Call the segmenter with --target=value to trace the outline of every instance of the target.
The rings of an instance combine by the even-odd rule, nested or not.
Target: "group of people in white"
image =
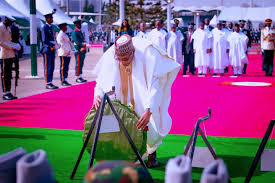
[[[194,32],[194,24],[190,24],[186,33],[185,34],[177,24],[171,24],[171,31],[167,32],[163,27],[162,21],[156,21],[155,28],[150,32],[146,32],[145,25],[141,23],[142,30],[135,36],[139,37],[149,39],[154,45],[167,52],[170,57],[175,58],[173,59],[181,65],[186,59],[187,55],[184,55],[184,41],[192,44],[193,50],[190,51],[194,53],[194,65],[197,69],[199,75],[205,75],[213,68],[213,75],[219,74],[223,75],[230,65],[231,65],[235,76],[241,75],[243,70],[244,64],[248,64],[247,52],[249,39],[240,29],[240,25],[235,23],[234,29],[225,27],[222,21],[218,21],[216,28],[210,27],[208,18],[204,21],[201,21],[199,26]],[[196,74],[193,70],[191,74]]]

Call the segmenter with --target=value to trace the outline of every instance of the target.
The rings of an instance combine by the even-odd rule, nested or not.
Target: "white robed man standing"
[[[230,47],[229,56],[230,62],[233,68],[234,74],[236,77],[237,75],[241,76],[242,72],[243,66],[248,63],[248,59],[246,54],[248,42],[249,41],[248,37],[244,34],[240,32],[240,26],[239,24],[235,24],[235,32],[231,33],[228,39]]]
[[[171,29],[171,30],[168,34],[168,39],[167,52],[170,57],[174,58],[175,61],[181,65],[183,61],[182,50],[182,45],[184,38],[181,32],[182,31],[177,30],[176,24],[172,24]]]
[[[223,31],[222,28],[222,21],[219,21],[216,28],[212,30],[213,40],[213,64],[214,74],[212,75],[217,75],[217,73],[221,74],[222,75],[224,74],[224,70],[228,65],[229,55],[228,57],[229,49],[229,43],[227,39],[227,32]]]
[[[141,117],[135,126],[139,129],[144,129],[148,126],[149,129],[147,133],[147,152],[149,155],[147,165],[150,169],[158,165],[157,158],[156,149],[162,143],[162,139],[167,135],[170,130],[172,122],[168,112],[168,108],[170,103],[171,93],[171,86],[175,79],[180,67],[180,65],[175,62],[162,50],[157,48],[149,41],[145,39],[133,38],[127,35],[123,35],[117,39],[114,46],[107,50],[100,60],[95,69],[96,79],[96,83],[93,107],[98,108],[100,104],[104,92],[109,92],[115,86],[116,93],[116,98],[125,104],[133,107],[138,115]]]
[[[148,34],[149,34],[146,29],[146,24],[145,23],[141,23],[140,26],[140,30],[137,34],[136,37],[141,38],[148,39]]]
[[[167,51],[167,43],[168,35],[166,31],[162,28],[162,22],[161,20],[157,20],[155,23],[155,27],[157,27],[151,31],[148,35],[148,39],[154,44],[160,48],[165,51]]]
[[[198,74],[201,75],[206,75],[207,69],[210,65],[210,55],[209,55],[211,52],[211,38],[212,34],[207,30],[203,29],[205,28],[205,24],[202,20],[200,23],[200,28],[196,30],[192,36],[192,39],[194,39],[194,45],[193,45],[195,56],[195,67],[198,68]]]

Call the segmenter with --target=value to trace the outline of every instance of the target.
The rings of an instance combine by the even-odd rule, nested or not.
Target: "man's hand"
[[[50,47],[50,50],[53,51],[56,49],[54,45],[53,47]]]
[[[193,53],[196,54],[196,50],[194,49],[193,48]]]
[[[81,48],[80,50],[81,52],[85,52],[86,48]]]
[[[229,49],[228,50],[227,48],[226,53],[229,53]]]
[[[151,116],[151,112],[147,109],[143,114],[139,120],[136,125],[137,129],[142,130],[144,130],[147,126],[149,122]]]
[[[99,107],[101,103],[101,97],[100,96],[96,96],[94,99],[94,100],[92,108],[95,108],[97,110]]]

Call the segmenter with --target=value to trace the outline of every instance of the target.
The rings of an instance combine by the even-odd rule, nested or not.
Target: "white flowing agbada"
[[[145,32],[139,31],[137,35],[136,36],[136,37],[141,38],[148,39],[148,34],[149,34],[146,30]]]
[[[207,30],[203,30],[199,28],[199,29],[196,30],[192,36],[192,39],[194,39],[193,47],[196,51],[195,56],[195,67],[208,67],[210,63],[210,57],[208,53],[207,54],[207,49],[210,49],[211,47],[211,39],[210,41],[211,35],[209,35],[209,31]]]
[[[213,66],[214,70],[224,70],[225,67],[228,66],[228,59],[229,61],[228,53],[226,52],[229,47],[229,43],[227,39],[227,33],[224,31],[220,30],[217,28],[216,28],[212,30],[213,38]],[[222,72],[223,74],[223,71]]]
[[[239,33],[235,32],[232,32],[228,38],[230,49],[229,55],[230,63],[233,67],[242,67],[244,63],[248,63],[248,59],[246,54],[248,39],[248,37],[244,34],[240,32]]]
[[[183,61],[182,50],[182,43],[184,39],[184,38],[181,32],[179,31],[175,31],[177,32],[170,31],[168,35],[168,39],[167,52],[170,57],[174,58],[175,61],[181,65]]]
[[[152,113],[148,126],[149,130],[147,133],[147,152],[150,154],[154,152],[158,146],[162,144],[162,139],[167,135],[170,130],[172,123],[171,117],[168,112],[168,108],[170,103],[171,93],[171,86],[175,79],[180,68],[180,65],[175,62],[164,52],[155,48],[151,42],[145,39],[136,38],[132,38],[133,44],[135,48],[135,55],[132,64],[133,97],[135,102],[135,110],[140,117],[148,107]],[[123,100],[119,67],[119,62],[114,58],[115,54],[114,46],[107,50],[100,60],[95,69],[95,74],[97,75],[95,91],[95,96],[103,96],[103,92],[109,92],[115,85],[116,95],[117,99],[123,101]],[[128,94],[128,104],[130,104],[130,99]]]
[[[167,51],[167,36],[168,36],[166,31],[162,29],[159,30],[159,32],[156,28],[154,29],[148,34],[148,38],[152,43],[160,48],[165,51]]]

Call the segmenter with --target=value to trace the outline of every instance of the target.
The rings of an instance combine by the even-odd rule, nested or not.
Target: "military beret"
[[[265,23],[272,23],[272,19],[267,19],[266,18]]]
[[[72,22],[75,24],[81,24],[81,20],[77,19]]]
[[[66,23],[62,23],[57,26],[61,29],[64,28],[62,27],[69,25]]]
[[[53,18],[53,14],[51,13],[47,14],[45,14],[44,17],[47,18]]]
[[[241,24],[245,24],[247,22],[244,20],[239,20],[240,25]]]

